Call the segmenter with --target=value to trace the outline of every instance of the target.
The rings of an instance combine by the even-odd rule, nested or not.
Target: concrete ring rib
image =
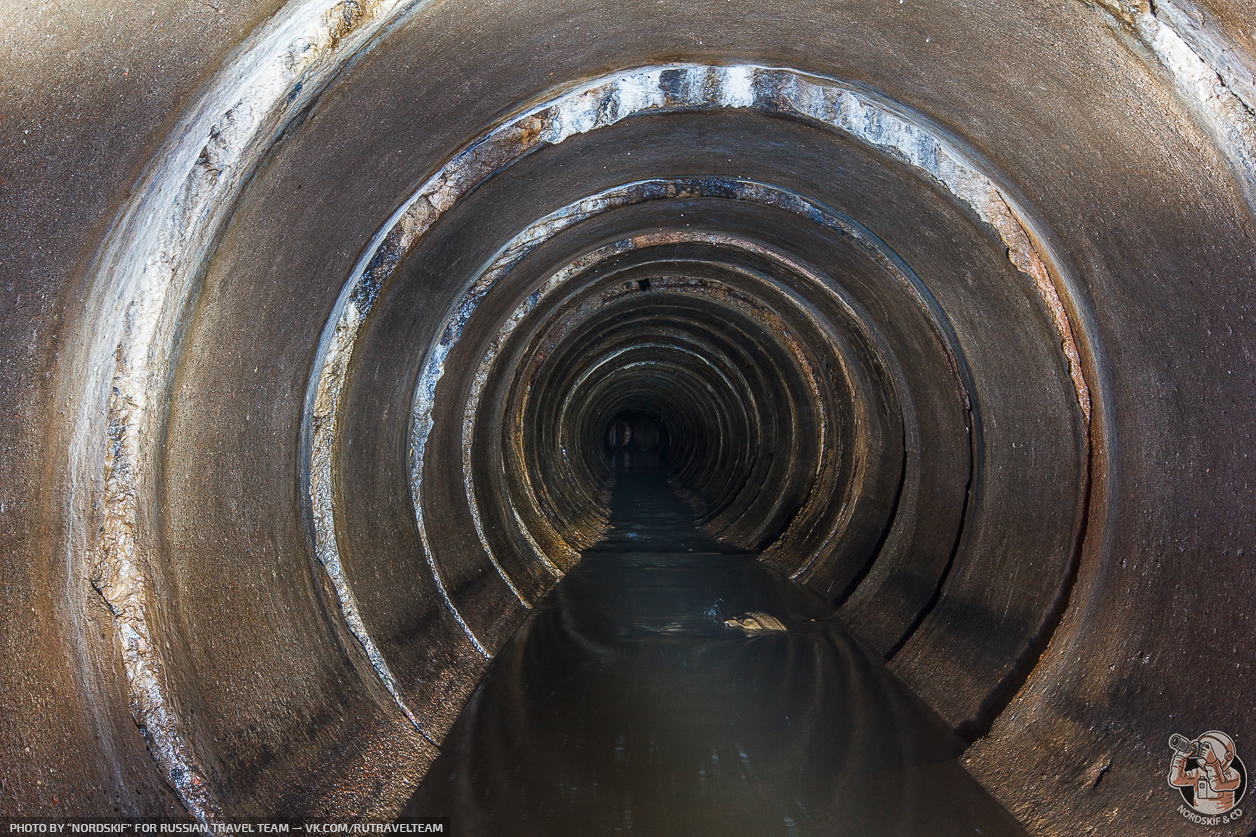
[[[142,503],[152,450],[142,439],[158,408],[160,390],[167,379],[178,313],[185,305],[213,238],[264,149],[258,143],[292,116],[390,21],[410,6],[401,2],[361,4],[346,18],[342,5],[310,2],[291,6],[247,48],[189,120],[187,136],[167,163],[153,170],[107,240],[97,271],[113,302],[96,305],[112,319],[98,332],[88,353],[100,373],[88,379],[105,381],[105,427],[94,412],[102,398],[85,396],[74,462],[82,520],[92,519],[93,499],[101,501],[99,536],[75,535],[91,555],[94,583],[115,614],[136,716],[148,732],[158,763],[197,817],[214,817],[216,807],[180,734],[159,676],[163,663],[152,634],[141,551]],[[1008,249],[1009,258],[1032,283],[1052,314],[1082,411],[1089,419],[1090,391],[1082,372],[1073,330],[1060,295],[1072,299],[1070,279],[1047,268],[1060,262],[1043,254],[1014,200],[985,173],[989,168],[925,120],[852,85],[783,68],[754,65],[677,64],[629,70],[590,81],[508,118],[466,148],[425,182],[379,231],[345,284],[322,336],[304,414],[306,489],[318,557],[333,583],[342,615],[405,712],[385,662],[366,631],[336,553],[330,453],[345,374],[359,330],[387,276],[443,212],[498,169],[542,147],[646,113],[739,109],[803,121],[851,138],[909,166],[996,231]],[[467,629],[468,637],[483,651],[482,643]]]
[[[529,314],[553,294],[582,284],[585,274],[606,260],[658,244],[695,243],[714,245],[730,251],[744,251],[765,256],[783,264],[807,283],[808,290],[827,297],[846,310],[851,325],[861,330],[863,339],[875,348],[883,363],[894,364],[883,341],[871,328],[870,319],[836,285],[813,270],[759,242],[721,234],[691,231],[646,234],[621,240],[584,255],[549,276],[516,307],[499,328],[479,362],[462,414],[463,484],[485,552],[492,554],[477,517],[470,444],[484,389],[502,347]],[[810,201],[766,185],[720,181],[712,191],[724,198],[744,196],[760,205],[807,206],[806,218],[823,219],[825,229],[844,228],[857,245],[879,257],[882,264],[894,265],[889,254],[879,249],[874,238],[851,221],[837,216]],[[659,276],[657,287],[678,293],[721,298],[774,332],[785,328],[762,300],[725,287],[722,293],[695,283]],[[926,291],[903,270],[890,271],[923,310],[943,319],[929,319],[957,374],[957,386],[966,401],[971,386],[958,371],[964,364],[958,348],[947,336],[950,330],[941,312],[931,309],[925,302]],[[755,282],[769,282],[777,298],[819,334],[824,334],[839,363],[843,363],[831,323],[822,323],[802,298],[767,277],[755,274]],[[793,338],[786,338],[786,348],[806,374],[814,400],[820,399],[818,379]],[[581,303],[578,311],[561,317],[568,327],[590,315],[590,307],[612,301],[619,293],[611,287],[605,294]],[[820,411],[817,468],[823,465],[826,416]],[[691,197],[695,192],[676,181],[668,181],[674,188],[665,193]],[[422,487],[421,473],[412,487],[417,511]],[[548,343],[560,338],[566,327],[559,323],[559,334],[546,338]],[[768,550],[776,549],[788,536],[783,533]],[[536,558],[558,571],[543,553]],[[548,541],[562,543],[561,537],[551,531]],[[533,544],[537,543],[525,526],[522,534]],[[740,268],[726,268],[737,274],[750,275]],[[572,545],[568,559],[579,551]]]
[[[143,438],[157,411],[175,339],[172,326],[194,287],[196,274],[251,170],[273,136],[387,25],[424,3],[299,1],[289,4],[237,53],[171,140],[119,216],[93,269],[99,279],[91,305],[101,312],[85,353],[89,370],[71,457],[75,522],[66,544],[70,555],[86,554],[93,585],[112,611],[130,693],[132,713],[144,730],[162,771],[198,818],[214,817],[217,807],[181,737],[163,685],[159,630],[150,624],[151,582],[143,560],[152,445]],[[1195,104],[1194,113],[1236,165],[1236,175],[1251,201],[1251,116],[1220,80],[1214,46],[1179,28],[1169,14],[1122,0],[1102,0],[1100,4],[1136,33],[1175,82],[1181,97]],[[1064,302],[1074,299],[1068,277],[1062,275],[1014,200],[997,190],[987,219],[1009,240],[1027,239],[1040,256],[1037,262],[1011,246],[1012,259],[1034,282],[1057,317],[1081,407],[1089,418],[1089,388],[1081,372]],[[928,165],[929,148],[893,126],[878,139],[854,122],[833,127],[914,165],[970,207],[975,205]],[[754,86],[771,68],[714,68],[726,78],[719,107],[762,107]],[[661,97],[642,84],[635,112],[663,111],[690,94],[660,76]],[[544,141],[561,142],[569,133],[600,126],[573,106]],[[343,615],[354,624],[352,591],[336,587]],[[805,99],[808,86],[838,88],[842,85],[796,74]],[[875,96],[851,88],[854,97],[875,111]],[[796,118],[812,107],[791,103]],[[900,110],[881,102],[883,111],[902,118]],[[692,64],[663,70],[692,74]],[[1008,228],[1000,201],[1019,229]],[[980,203],[981,184],[967,194]],[[370,637],[357,634],[370,653]]]
[[[508,118],[469,145],[423,183],[376,234],[345,283],[323,332],[309,385],[303,423],[309,499],[317,554],[333,581],[343,614],[387,685],[392,680],[386,665],[361,621],[352,592],[344,578],[336,543],[331,452],[337,433],[340,399],[357,337],[386,280],[444,212],[495,172],[542,147],[643,114],[744,108],[770,116],[802,120],[853,139],[907,165],[993,229],[1007,248],[1008,258],[1039,293],[1057,331],[1083,418],[1089,422],[1091,394],[1081,369],[1077,342],[1056,281],[1069,293],[1069,278],[1047,269],[1061,261],[1039,251],[1041,237],[1031,236],[1014,201],[984,172],[989,168],[926,121],[851,85],[788,69],[755,65],[678,64],[637,69],[598,78]],[[412,486],[417,476],[416,511],[421,507],[421,465],[430,428],[430,409],[445,358],[478,301],[491,289],[495,274],[526,256],[540,241],[626,197],[603,192],[579,201],[533,224],[504,247],[489,267],[481,272],[447,316],[445,328],[429,353],[416,388],[411,458]],[[489,653],[452,603],[426,543],[425,551],[443,598],[471,642],[486,657]],[[666,198],[668,186],[658,182],[636,184],[647,200],[652,188]],[[422,541],[427,541],[422,512],[415,514]],[[399,692],[389,689],[405,710]],[[811,210],[804,200],[797,211]]]

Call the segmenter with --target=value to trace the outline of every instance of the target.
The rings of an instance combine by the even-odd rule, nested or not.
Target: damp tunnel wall
[[[494,652],[604,529],[617,421],[649,421],[667,442],[652,449],[709,531],[827,597],[850,628],[967,741],[966,768],[1034,833],[1168,834],[1184,826],[1166,777],[1169,735],[1225,730],[1245,756],[1253,737],[1252,544],[1253,232],[1256,78],[1250,4],[1231,2],[506,3],[154,3],[120,15],[100,4],[54,4],[12,17],[0,45],[0,405],[0,539],[4,540],[0,730],[0,816],[389,818],[403,807]],[[1216,833],[1249,834],[1247,818]]]

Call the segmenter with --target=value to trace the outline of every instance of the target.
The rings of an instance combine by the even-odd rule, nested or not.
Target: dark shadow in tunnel
[[[612,421],[606,435],[606,449],[613,469],[619,470],[644,467],[661,467],[667,458],[669,436],[665,423],[656,417],[640,411],[625,411]]]
[[[705,835],[1021,835],[1025,831],[959,764],[965,743],[836,620],[829,602],[757,562],[753,553],[733,552],[695,527],[695,516],[657,467],[623,467],[616,474],[609,533],[536,607],[494,661],[441,747],[442,752],[401,816],[448,816],[459,835],[589,835],[594,834]]]

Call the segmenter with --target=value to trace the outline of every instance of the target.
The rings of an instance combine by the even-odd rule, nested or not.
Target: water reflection
[[[695,529],[687,509],[654,472],[628,472],[617,484],[612,520],[617,529],[547,596],[498,656],[442,746],[442,753],[407,807],[406,814],[449,816],[458,835],[843,835],[1021,835],[1020,826],[967,774],[957,760],[964,744],[835,620],[826,602],[754,561],[753,555],[697,550],[720,548]]]

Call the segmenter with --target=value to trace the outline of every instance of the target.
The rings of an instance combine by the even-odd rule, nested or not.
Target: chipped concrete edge
[[[469,440],[474,430],[484,386],[503,346],[539,303],[569,285],[578,284],[581,276],[609,258],[661,243],[697,242],[766,254],[766,248],[737,237],[687,231],[653,233],[622,239],[582,255],[551,274],[516,307],[499,328],[479,362],[463,412],[463,488],[470,501],[475,495]],[[751,181],[722,178],[676,178],[632,182],[598,193],[593,201],[585,201],[554,211],[520,234],[512,241],[532,241],[533,248],[565,227],[593,217],[597,212],[581,212],[579,207],[590,204],[603,207],[600,211],[651,200],[708,196],[754,200],[761,192],[776,195],[786,193]],[[546,527],[547,540],[558,544],[568,565],[577,561],[581,549],[566,540],[551,523],[547,525],[528,474],[521,475],[527,489],[530,511]],[[566,314],[561,322],[535,338],[550,347],[570,330],[573,314]],[[572,392],[590,376],[596,364],[578,378],[559,412],[558,438],[567,438],[566,417]],[[505,499],[524,538],[535,550],[540,548],[509,497]],[[514,261],[502,264],[496,259],[481,274],[499,282]],[[658,287],[702,295],[662,276]],[[542,551],[540,558],[556,577],[563,574]],[[609,290],[596,300],[599,306],[620,294]],[[605,533],[607,527],[604,515],[591,542]],[[519,399],[523,404],[533,398],[530,384]],[[595,302],[587,300],[574,310],[585,312]],[[517,439],[513,455],[517,460],[522,456]],[[748,389],[738,370],[733,369],[744,390]],[[483,548],[491,553],[491,545],[482,539]],[[825,436],[823,425],[817,435],[823,440]],[[536,232],[546,230],[544,239],[537,236]],[[513,250],[509,243],[502,252]]]
[[[421,734],[427,735],[416,715],[406,702],[397,681],[380,649],[371,636],[337,550],[327,548],[335,542],[335,512],[331,486],[334,454],[333,440],[320,431],[338,403],[345,382],[350,353],[349,334],[354,332],[345,323],[360,324],[362,316],[355,303],[350,301],[341,320],[324,345],[320,345],[320,353],[328,373],[319,377],[317,389],[308,395],[302,438],[305,445],[307,492],[310,518],[314,531],[315,554],[325,571],[337,597],[342,615],[350,631],[361,645],[378,677],[404,715]]]
[[[475,277],[461,299],[453,307],[456,329],[448,322],[443,333],[441,359],[446,356],[489,286],[501,281],[525,253],[570,226],[617,207],[654,200],[674,198],[717,197],[760,204],[796,214],[844,237],[886,270],[907,290],[930,322],[946,352],[966,404],[973,386],[949,322],[926,288],[898,256],[861,224],[796,193],[763,183],[738,179],[710,177],[639,181],[612,188],[551,213],[515,236]],[[854,323],[864,322],[856,303],[810,268],[766,246],[740,238],[702,233],[657,233],[618,241],[582,256],[550,275],[515,308],[496,334],[479,362],[462,415],[463,487],[469,501],[474,503],[475,492],[471,466],[470,443],[484,386],[501,348],[520,323],[541,301],[602,260],[659,242],[698,241],[754,252],[779,262],[845,311]],[[430,383],[416,392],[415,414],[426,418],[413,429],[415,450],[424,450],[431,429],[432,393],[444,367],[432,365],[425,370],[423,379]],[[812,508],[828,499],[811,496],[793,523],[764,552],[781,549]],[[825,467],[824,441],[829,418],[822,412],[818,434],[817,480]],[[850,503],[842,516],[833,523],[824,546],[841,535],[855,509]],[[838,339],[798,303],[794,311],[834,344]],[[412,488],[416,515],[421,515],[422,473],[412,468]],[[818,391],[815,374],[802,357],[801,347],[792,344],[789,349],[811,376],[812,391]],[[512,506],[517,525],[534,549],[539,550],[534,537]],[[492,559],[492,550],[476,518],[482,548]],[[868,343],[885,349],[879,336],[865,332]],[[526,496],[534,516],[540,516],[535,498]],[[810,560],[792,574],[797,578],[810,568]],[[542,553],[539,558],[557,575],[557,569]],[[562,537],[549,530],[547,539],[563,543]]]
[[[465,195],[496,172],[539,149],[641,114],[746,108],[768,115],[802,120],[850,137],[912,168],[945,190],[1000,236],[1012,264],[1033,283],[1056,328],[1085,423],[1090,424],[1091,398],[1069,316],[1056,284],[1070,285],[1052,254],[1040,252],[1045,247],[1011,197],[984,173],[986,168],[921,117],[855,86],[786,68],[750,64],[718,65],[683,63],[634,68],[587,81],[505,119],[470,142],[417,188],[380,228],[348,276],[325,327],[309,384],[304,426],[309,428],[304,467],[310,476],[310,503],[330,503],[336,489],[333,470],[312,467],[314,452],[331,451],[338,435],[340,378],[349,365],[360,329],[390,275],[439,218]],[[416,386],[409,457],[414,513],[424,553],[442,598],[472,644],[487,657],[488,651],[452,601],[426,532],[421,493],[422,471],[436,389],[447,356],[476,302],[492,285],[482,271],[447,313],[441,335],[425,359]],[[329,505],[315,531],[318,554],[338,567],[339,550]],[[495,559],[495,568],[521,602],[525,600]],[[319,392],[336,393],[322,402],[316,421],[312,411]],[[508,245],[525,252],[533,243],[526,235]],[[543,224],[533,235],[546,235]]]
[[[279,131],[306,107],[342,66],[375,38],[394,17],[414,5],[414,0],[293,0],[247,38],[197,100],[158,151],[117,216],[90,271],[89,325],[82,344],[81,392],[68,462],[72,487],[67,561],[84,554],[91,582],[113,614],[133,719],[143,732],[156,765],[194,817],[204,823],[222,816],[220,804],[175,712],[158,625],[154,557],[148,554],[153,464],[157,455],[150,430],[159,423],[169,382],[178,317],[201,274],[205,259],[249,176]]]
[[[1256,56],[1249,55],[1225,37],[1218,26],[1202,10],[1179,0],[1092,0],[1086,4],[1109,14],[1111,23],[1131,34],[1167,74],[1179,99],[1225,159],[1249,208],[1256,210],[1256,104]]]
[[[250,38],[209,87],[156,156],[107,236],[93,269],[92,322],[70,465],[74,496],[71,513],[80,519],[70,550],[88,550],[93,582],[114,614],[136,721],[145,731],[156,762],[194,816],[205,821],[218,815],[218,804],[174,715],[159,644],[154,642],[153,569],[143,552],[144,511],[155,452],[147,431],[158,421],[170,376],[177,320],[236,198],[274,135],[309,103],[341,66],[415,3],[404,0],[294,0]],[[913,166],[947,189],[1002,235],[1014,264],[1031,277],[1055,317],[1084,413],[1089,417],[1089,394],[1079,368],[1069,323],[1043,261],[1001,191],[946,140],[855,88],[785,69],[748,65],[718,66],[683,64],[640,69],[603,77],[505,121],[441,168],[384,227],[351,275],[324,332],[323,349],[307,397],[309,498],[314,509],[318,558],[334,582],[342,613],[395,699],[399,698],[391,675],[365,629],[335,549],[331,468],[314,469],[314,451],[330,453],[336,430],[340,386],[360,325],[387,275],[441,213],[493,171],[538,148],[643,113],[709,108],[745,108],[825,125]],[[483,652],[483,647],[464,622],[469,637]],[[312,419],[321,392],[319,421]]]

